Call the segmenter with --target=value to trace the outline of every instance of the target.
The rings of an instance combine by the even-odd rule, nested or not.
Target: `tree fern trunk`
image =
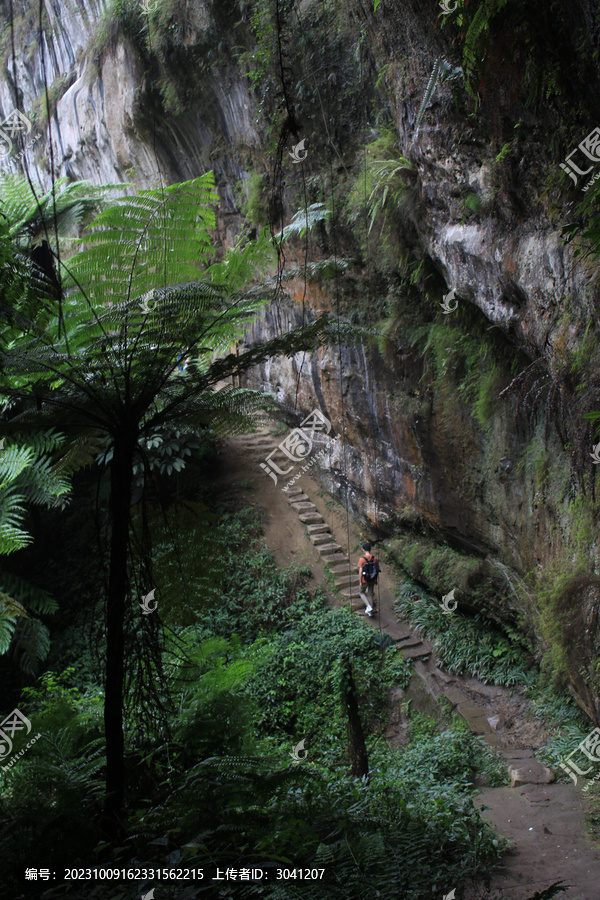
[[[360,718],[356,688],[351,669],[351,663],[347,662],[342,684],[342,700],[348,717],[348,731],[349,753],[353,777],[367,776],[369,771],[368,758],[362,726]]]
[[[123,805],[125,780],[124,775],[123,694],[124,672],[124,642],[125,606],[128,588],[127,553],[128,549],[130,501],[133,457],[133,440],[122,435],[115,438],[111,474],[110,518],[112,531],[111,536],[106,638],[107,643],[104,715],[106,746],[106,786],[105,813],[108,828],[112,831],[118,820],[118,815]]]

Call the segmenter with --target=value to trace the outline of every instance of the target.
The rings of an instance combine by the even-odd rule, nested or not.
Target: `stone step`
[[[534,759],[534,751],[531,749],[506,749],[500,752],[503,758],[510,762],[526,759]]]
[[[463,716],[471,731],[476,734],[490,734],[492,730],[488,722],[486,717],[482,716],[476,717],[468,716],[463,712],[460,706],[458,709],[459,714]]]
[[[400,649],[404,657],[408,659],[417,659],[426,656],[430,655],[433,651],[431,645],[423,644],[419,647],[414,647],[403,650],[401,646]]]
[[[536,760],[523,760],[522,762],[516,763],[508,768],[508,773],[511,779],[511,787],[516,787],[526,784],[548,784],[554,782],[555,778],[554,774],[548,767],[544,766]]]
[[[314,511],[316,510],[316,505],[310,501],[306,502],[305,501],[297,502],[294,501],[292,504],[292,509],[303,512]]]
[[[323,517],[319,513],[315,512],[306,512],[299,515],[299,520],[304,523],[315,523],[323,521]]]
[[[279,452],[275,453],[275,448],[271,447],[266,447],[262,448],[244,448],[244,454],[253,462],[263,460],[268,463],[272,461],[277,466],[286,474],[279,477],[292,476],[294,463],[287,457]],[[266,457],[270,457],[269,461]]]
[[[495,748],[502,754],[506,746],[503,740],[500,735],[492,733],[487,733],[482,736],[486,743]]]
[[[337,578],[335,583],[336,587],[344,587],[353,585],[358,587],[358,573],[354,574],[347,574]]]
[[[405,649],[409,649],[415,647],[419,647],[423,646],[423,642],[419,639],[411,636],[407,639],[402,639],[402,643],[397,644],[400,650],[404,651]]]
[[[297,486],[293,486],[289,488],[284,492],[289,496],[296,496],[303,493],[303,489]]]
[[[329,533],[324,532],[319,534],[309,535],[311,542],[316,546],[326,543],[331,542],[333,536]]]
[[[259,454],[263,454],[267,455],[276,449],[274,445],[265,443],[266,444],[247,445],[243,445],[242,448],[246,453],[254,455]]]
[[[337,553],[325,556],[321,556],[323,561],[329,564],[336,564],[345,562],[349,562],[348,557],[346,557],[341,553]]]
[[[335,551],[341,551],[342,549],[341,545],[334,543],[326,543],[317,547],[319,554],[331,554]]]
[[[453,681],[453,678],[438,668],[437,667],[433,670],[432,674],[442,682],[447,685]]]
[[[348,589],[341,591],[342,596],[348,599],[359,597],[359,592],[358,588],[348,588]]]
[[[474,719],[485,718],[487,722],[488,710],[484,707],[478,705],[470,701],[458,704],[458,710],[465,718]]]
[[[294,504],[303,501],[309,501],[310,499],[307,494],[301,493],[296,495],[288,496],[287,499],[290,504]]]
[[[395,643],[399,644],[405,641],[410,640],[417,639],[415,635],[412,632],[408,631],[394,638]]]
[[[353,567],[348,563],[343,565],[338,565],[330,567],[331,573],[335,575],[342,575],[349,574],[353,571]]]
[[[469,703],[469,698],[465,696],[462,692],[455,688],[452,687],[447,689],[444,693],[446,697],[454,706],[458,706],[465,703]]]
[[[309,534],[314,534],[327,532],[331,532],[331,527],[324,522],[320,524],[308,525],[307,530]]]

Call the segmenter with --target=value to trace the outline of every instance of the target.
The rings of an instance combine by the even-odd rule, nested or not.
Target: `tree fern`
[[[72,182],[66,177],[59,178],[52,188],[37,198],[33,196],[28,180],[24,175],[12,174],[0,178],[0,207],[10,224],[9,234],[21,248],[35,247],[47,239],[54,240],[55,226],[63,241],[69,235],[74,239],[77,231],[84,217],[96,207],[106,193],[121,185],[96,186],[84,181]]]
[[[14,418],[14,428],[58,421],[71,440],[99,437],[112,446],[109,510],[111,524],[105,710],[107,729],[107,804],[119,805],[123,790],[122,719],[123,697],[123,642],[129,587],[129,544],[130,496],[139,438],[149,438],[166,425],[187,429],[208,427],[215,434],[249,429],[266,401],[262,393],[224,388],[218,383],[233,372],[240,373],[270,356],[311,348],[326,339],[328,318],[284,335],[238,356],[224,355],[273,294],[257,284],[276,259],[266,230],[251,244],[238,243],[221,261],[211,261],[216,198],[212,173],[189,182],[118,198],[104,208],[86,229],[79,252],[63,265],[61,282],[66,293],[32,308],[27,336],[6,347],[1,355],[2,375],[0,390],[8,402],[24,402],[24,411]],[[150,579],[151,548],[144,542],[140,552],[145,579]],[[59,491],[64,475],[45,469],[46,487]],[[5,526],[17,528],[21,513],[16,499]],[[41,484],[28,483],[26,475],[22,490],[41,500]],[[177,371],[177,359],[182,353],[191,360],[184,374]]]

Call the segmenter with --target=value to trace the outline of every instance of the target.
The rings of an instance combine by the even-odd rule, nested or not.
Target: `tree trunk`
[[[110,562],[106,630],[106,673],[104,715],[107,758],[105,812],[106,824],[110,831],[117,826],[124,799],[124,744],[123,721],[124,646],[125,605],[129,587],[127,562],[133,455],[133,440],[122,435],[115,438],[111,472],[110,516],[112,530],[110,545]]]
[[[351,765],[351,770],[354,777],[368,776],[369,769],[368,758],[362,726],[360,718],[356,688],[352,674],[350,662],[347,662],[342,683],[342,700],[347,713],[348,725],[349,754]]]

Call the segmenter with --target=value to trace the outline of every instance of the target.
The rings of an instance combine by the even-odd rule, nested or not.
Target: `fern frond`
[[[22,618],[17,623],[10,646],[10,652],[17,661],[23,672],[30,675],[36,674],[39,663],[46,659],[50,648],[50,641],[49,630],[39,619],[31,618]]]
[[[55,613],[58,609],[58,605],[55,599],[46,591],[23,578],[10,572],[0,571],[0,597],[7,595],[22,607],[35,613],[43,615]],[[27,616],[27,612],[21,614]]]
[[[435,61],[426,89],[422,102],[419,108],[415,122],[415,135],[423,118],[426,109],[430,102],[438,82],[438,80],[443,81],[463,74],[462,67],[454,67],[441,57],[438,57]]]
[[[322,201],[311,205],[307,208],[298,210],[293,217],[289,225],[285,226],[277,236],[280,240],[284,241],[293,235],[297,235],[301,237],[317,223],[329,219],[332,213]]]

